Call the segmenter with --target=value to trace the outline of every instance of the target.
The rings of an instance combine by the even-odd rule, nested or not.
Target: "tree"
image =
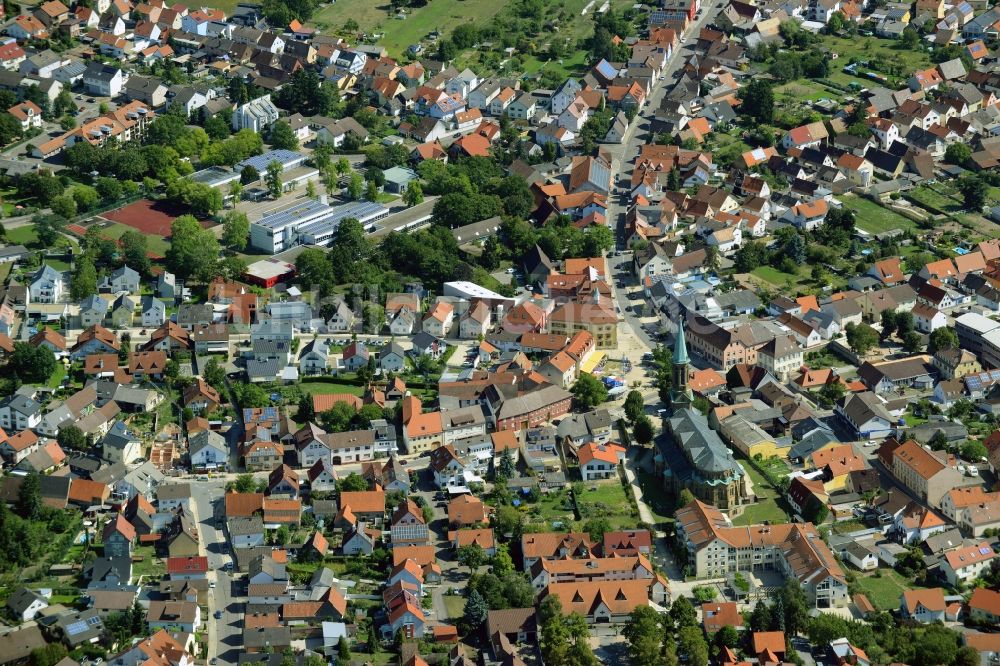
[[[149,276],[151,268],[151,262],[148,255],[148,243],[146,235],[134,230],[129,230],[124,233],[119,240],[121,246],[125,264],[137,271],[141,276]]]
[[[496,554],[492,557],[491,570],[494,575],[502,578],[510,575],[514,573],[514,563],[509,553],[509,549],[506,544],[500,544],[496,550]]]
[[[69,655],[63,643],[55,642],[53,643],[47,643],[45,646],[33,649],[30,655],[30,662],[31,666],[54,666]]]
[[[341,636],[338,642],[338,662],[347,663],[351,657],[351,653],[350,646],[345,636]]]
[[[845,328],[846,336],[848,344],[854,352],[860,356],[864,356],[869,350],[878,344],[878,334],[874,329],[865,324],[856,325],[850,322]]]
[[[373,202],[377,201],[379,193],[379,189],[377,183],[373,180],[367,180],[365,188],[365,199],[369,201]]]
[[[912,354],[918,353],[923,346],[923,340],[920,334],[913,330],[911,330],[902,335],[902,345],[904,350]]]
[[[661,653],[663,633],[659,614],[649,606],[641,605],[633,610],[622,632],[628,642],[628,653],[632,664],[636,666],[662,666]]]
[[[946,349],[954,349],[959,347],[959,340],[955,329],[951,327],[943,327],[934,330],[929,336],[928,353],[934,354],[938,351]]]
[[[165,258],[168,267],[179,276],[206,282],[213,276],[219,253],[219,245],[215,236],[211,231],[203,229],[196,219],[190,215],[182,215],[174,220],[171,226],[171,243]]]
[[[78,260],[72,275],[70,285],[70,293],[73,300],[78,301],[97,293],[97,273],[93,261],[87,253]]]
[[[881,314],[882,339],[886,339],[892,336],[893,332],[895,331],[896,325],[895,312],[892,310],[884,310]]]
[[[972,154],[971,148],[966,144],[961,142],[957,142],[948,146],[945,153],[945,161],[955,165],[962,166],[968,163]]]
[[[252,473],[245,473],[237,476],[233,486],[234,491],[242,494],[255,492],[257,485]]]
[[[901,45],[902,46],[907,49],[914,49],[920,44],[920,35],[913,27],[907,26],[903,31],[899,40]]]
[[[45,383],[54,372],[57,362],[53,351],[45,346],[34,346],[27,342],[14,342],[14,351],[10,354],[5,372],[26,384],[38,384]]]
[[[652,442],[655,434],[653,423],[647,415],[643,414],[635,422],[633,428],[633,437],[637,443],[645,446]]]
[[[457,559],[463,565],[469,568],[470,574],[474,572],[487,561],[483,548],[477,543],[472,543],[460,547],[457,552]]]
[[[748,623],[751,630],[755,632],[766,631],[770,631],[772,624],[772,615],[771,610],[763,600],[758,600],[756,604],[751,612]]]
[[[760,78],[752,78],[749,84],[741,90],[742,103],[741,108],[744,112],[760,124],[772,125],[774,115],[774,96],[772,87],[770,82]]]
[[[726,625],[719,629],[714,638],[716,644],[720,647],[736,648],[739,645],[740,637],[739,633],[736,628],[730,625]]]
[[[356,472],[352,472],[337,481],[337,488],[338,492],[358,492],[368,490],[368,482]]]
[[[246,185],[251,184],[260,180],[260,173],[253,165],[247,165],[241,170],[240,179],[241,185]]]
[[[38,519],[42,510],[42,502],[39,478],[37,473],[33,472],[24,477],[18,491],[18,495],[17,510],[19,515],[26,520],[33,521]]]
[[[928,625],[922,634],[918,634],[915,649],[915,666],[929,666],[952,663],[958,651],[958,640],[959,634],[942,625]]]
[[[630,421],[635,422],[638,418],[644,414],[644,399],[642,393],[637,390],[631,390],[626,397],[624,404],[624,411],[626,416]]]
[[[87,437],[79,427],[74,424],[69,424],[60,428],[57,437],[57,442],[62,449],[83,450],[87,445]]]
[[[229,190],[229,194],[232,200],[232,204],[234,207],[242,200],[243,186],[239,180],[235,180],[230,183]]]
[[[964,443],[961,447],[960,452],[963,459],[972,462],[978,462],[987,458],[988,454],[986,446],[980,441],[975,440],[971,440]]]
[[[686,662],[692,666],[707,666],[709,657],[708,646],[701,628],[697,626],[683,626],[678,633],[678,647],[681,653],[687,655],[689,660]]]
[[[795,636],[806,629],[809,619],[809,605],[805,593],[802,589],[800,582],[794,578],[788,578],[781,590],[778,598],[783,607],[784,615],[784,629],[789,636]]]
[[[697,614],[693,606],[688,598],[684,596],[679,596],[672,604],[668,614],[670,619],[678,629],[687,626],[697,626]]]
[[[363,193],[364,181],[360,173],[352,173],[349,179],[347,190],[349,198],[356,201],[361,199]]]
[[[264,180],[270,196],[275,199],[279,198],[283,191],[283,187],[282,178],[283,168],[280,162],[273,160],[268,164]]]
[[[307,393],[303,393],[298,402],[296,416],[296,422],[303,424],[314,422],[316,416],[312,396]]]
[[[958,181],[957,186],[963,197],[964,205],[966,208],[974,212],[981,212],[986,203],[989,191],[989,187],[985,180],[976,175],[969,173],[965,173]]]
[[[609,520],[603,516],[599,517],[591,518],[584,524],[583,529],[590,537],[594,542],[602,542],[604,537],[605,533],[612,530],[612,526]]]
[[[509,479],[513,477],[516,472],[514,461],[510,449],[504,449],[497,466],[497,474],[498,478]]]
[[[297,137],[288,122],[282,120],[278,120],[270,127],[269,140],[273,149],[296,150],[299,145]]]
[[[285,545],[289,542],[291,534],[290,535],[290,530],[287,525],[282,525],[274,532],[274,543],[277,545]]]
[[[418,181],[411,181],[404,192],[403,196],[403,200],[406,205],[411,207],[419,204],[424,201],[424,197],[422,187]]]
[[[464,610],[464,618],[469,627],[474,630],[479,628],[485,622],[489,609],[485,601],[480,593],[474,589],[467,598]]]
[[[573,386],[571,391],[578,405],[584,409],[591,409],[606,401],[608,397],[608,391],[603,382],[592,375],[588,373],[582,373],[577,381]]]
[[[50,205],[53,213],[65,219],[73,218],[77,213],[77,206],[75,201],[72,196],[68,194],[64,194],[54,198]]]
[[[233,210],[226,213],[223,217],[223,225],[222,244],[235,252],[242,252],[247,247],[250,229],[250,225],[247,214]]]

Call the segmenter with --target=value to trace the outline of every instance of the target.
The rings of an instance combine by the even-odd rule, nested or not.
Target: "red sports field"
[[[170,238],[172,220],[186,212],[183,208],[166,202],[142,199],[124,207],[110,211],[101,215],[105,219],[129,226],[147,234],[159,236],[163,238]],[[211,221],[201,220],[202,227],[212,226]]]

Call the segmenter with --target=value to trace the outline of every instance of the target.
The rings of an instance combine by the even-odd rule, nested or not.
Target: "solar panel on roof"
[[[751,151],[752,156],[755,160],[760,161],[764,159],[765,153],[763,149],[759,148],[756,148]]]
[[[87,630],[87,623],[81,620],[72,623],[66,627],[66,631],[69,636],[74,636]]]
[[[991,379],[994,381],[1000,381],[1000,370],[991,370],[989,374]]]
[[[988,555],[991,553],[991,549],[988,547],[980,547],[980,553],[983,555]]]
[[[976,390],[981,389],[982,385],[978,377],[969,377],[966,382],[967,386],[972,390]]]

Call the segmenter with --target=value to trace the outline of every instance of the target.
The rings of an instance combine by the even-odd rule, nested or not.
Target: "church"
[[[662,475],[665,489],[677,495],[686,488],[698,499],[733,515],[741,513],[744,506],[754,501],[750,478],[717,433],[709,427],[706,417],[693,407],[693,395],[688,383],[690,361],[687,350],[684,326],[680,325],[678,329],[673,351],[671,403],[663,424],[663,431],[656,441],[657,452],[655,458],[657,473]]]

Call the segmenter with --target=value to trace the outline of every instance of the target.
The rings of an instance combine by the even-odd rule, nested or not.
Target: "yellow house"
[[[970,374],[981,373],[983,369],[976,356],[967,350],[951,348],[937,351],[932,359],[932,363],[939,371],[942,377],[948,379],[960,378]]]
[[[727,440],[729,444],[749,458],[755,458],[759,456],[763,459],[774,457],[787,461],[790,446],[779,445],[774,438],[759,427],[737,413],[724,419],[720,423],[720,434]]]
[[[864,470],[868,467],[865,458],[856,451],[852,444],[840,444],[826,447],[813,453],[811,457],[812,466],[816,469],[823,470],[824,488],[829,494],[846,488],[849,474],[854,471]]]

